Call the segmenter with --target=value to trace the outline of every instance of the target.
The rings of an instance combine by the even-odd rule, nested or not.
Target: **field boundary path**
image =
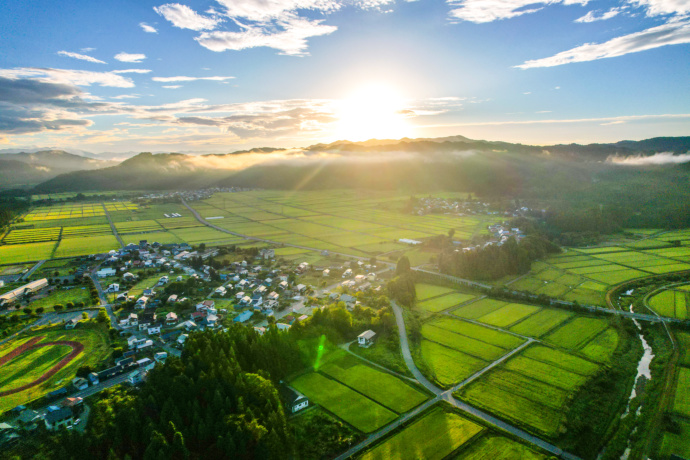
[[[371,365],[381,369],[386,372],[394,375],[399,378],[405,379],[411,382],[420,383],[415,379],[404,375],[394,371],[380,364],[376,363],[353,352],[349,348],[351,344],[356,343],[356,341],[350,342],[341,344],[338,346],[346,352],[367,363]]]
[[[106,217],[107,217],[109,223],[113,234],[116,238],[121,246],[121,247],[125,247],[124,243],[119,234],[105,205],[105,203],[101,203],[102,206]]]
[[[42,260],[41,260],[34,265],[30,270],[20,277],[20,279],[25,280],[26,280],[39,268],[48,260],[46,259]]]

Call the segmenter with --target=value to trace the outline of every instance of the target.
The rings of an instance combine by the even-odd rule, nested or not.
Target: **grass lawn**
[[[453,311],[453,314],[462,318],[473,319],[477,319],[501,308],[507,304],[507,302],[488,298],[485,298],[459,308]]]
[[[487,433],[475,442],[463,449],[452,459],[457,460],[547,460],[553,458],[538,452],[523,444],[505,437],[491,433]]]
[[[0,245],[0,260],[4,264],[16,263],[42,260],[46,259],[50,259],[56,244],[55,242],[43,242],[39,243],[34,243],[7,245]]]
[[[433,375],[432,379],[443,387],[449,387],[467,378],[488,365],[488,362],[427,340],[422,340],[421,345],[421,350],[422,358],[428,366]]]
[[[137,297],[141,296],[144,290],[151,288],[156,292],[160,290],[164,289],[164,286],[156,286],[160,278],[165,274],[161,273],[142,279],[129,289],[129,295]]]
[[[59,304],[64,306],[69,302],[75,303],[79,302],[83,302],[85,306],[91,306],[93,303],[90,294],[89,288],[84,286],[76,286],[69,289],[65,289],[59,288],[50,293],[49,295],[43,298],[32,301],[28,306],[34,310],[37,308],[42,307],[48,312],[53,310],[54,305]]]
[[[34,336],[43,336],[42,342],[50,342],[66,340],[80,342],[85,346],[84,351],[77,356],[48,380],[40,384],[17,393],[0,397],[0,413],[20,404],[24,404],[66,385],[75,375],[78,368],[84,365],[95,367],[102,361],[108,358],[112,351],[109,345],[109,337],[104,327],[93,324],[80,323],[76,329],[66,330],[61,326],[50,328],[42,329],[20,337],[0,348],[0,355],[4,355],[12,349],[16,347],[16,343],[23,343]],[[20,367],[27,371],[16,375],[25,384],[38,378],[47,370],[52,367],[49,362],[57,363],[57,357],[65,348],[69,354],[69,348],[62,346],[43,347],[36,350],[25,359],[22,353]],[[16,379],[7,379],[3,377],[0,390],[7,390],[19,386]],[[0,368],[3,376],[7,376],[12,370],[6,371],[6,367],[16,361],[16,358]]]
[[[362,361],[350,355],[346,355],[343,359],[332,361],[321,368],[321,372],[325,373],[386,407],[398,413],[403,413],[408,411],[425,401],[428,396],[392,375],[361,363]]]
[[[535,337],[539,337],[551,330],[571,317],[573,313],[564,310],[548,309],[544,309],[521,321],[509,329],[512,331],[519,334]]]
[[[415,288],[418,301],[425,300],[429,298],[435,297],[453,292],[453,289],[445,287],[432,285],[423,283],[416,283]]]
[[[577,317],[545,336],[545,340],[554,344],[571,349],[576,349],[604,330],[608,327],[607,321],[599,319],[584,317]]]
[[[317,373],[313,372],[301,376],[291,382],[292,386],[324,408],[359,430],[368,433],[373,431],[389,423],[397,417],[395,413],[385,408],[377,403],[344,385]]]
[[[431,312],[438,312],[468,301],[476,297],[474,295],[459,293],[452,293],[439,297],[432,298],[418,303],[415,306]]]
[[[478,321],[499,327],[506,327],[517,322],[526,317],[540,310],[540,307],[515,303],[511,303],[499,309],[477,319]]]
[[[425,459],[429,460],[438,459],[443,459],[475,436],[484,431],[483,427],[454,413],[444,411],[437,408],[398,433],[394,435],[372,449],[365,452],[360,458],[368,460],[409,459]]]

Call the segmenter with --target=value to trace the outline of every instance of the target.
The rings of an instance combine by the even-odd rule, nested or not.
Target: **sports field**
[[[444,411],[440,408],[436,408],[401,431],[366,452],[359,458],[368,460],[407,459],[443,459],[482,432],[485,428],[478,424],[466,419],[455,413]]]
[[[541,345],[531,345],[527,349],[491,370],[467,386],[460,389],[456,396],[467,402],[497,415],[541,435],[551,438],[555,437],[571,397],[600,366],[596,363]]]
[[[81,324],[77,329],[65,330],[60,326],[35,332],[15,339],[0,347],[0,409],[0,413],[19,405],[26,403],[62,387],[73,378],[78,368],[84,365],[95,367],[112,353],[106,331],[99,327]]]

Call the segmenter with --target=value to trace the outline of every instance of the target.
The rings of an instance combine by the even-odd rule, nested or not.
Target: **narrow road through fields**
[[[27,281],[31,275],[46,262],[46,260],[42,260],[37,263],[27,272],[20,278]]]
[[[112,305],[108,303],[107,297],[102,287],[98,278],[95,274],[95,270],[99,267],[97,267],[90,272],[86,274],[92,281],[98,293],[100,304],[99,306],[105,307],[110,318],[111,326],[112,328],[116,329],[120,328],[113,310],[112,309]]]
[[[104,203],[101,203],[111,228],[111,230],[121,246],[121,248],[125,246],[117,230],[107,209]]]
[[[445,391],[439,388],[426,379],[416,366],[410,351],[402,310],[395,302],[391,302],[394,312],[400,337],[400,342],[404,360],[409,369],[421,384],[437,396],[389,425],[374,433],[342,455],[336,458],[345,459],[354,455],[382,437],[428,407],[441,400],[448,402],[461,410],[471,414],[489,424],[529,442],[557,456],[570,460],[575,460],[579,458],[564,451],[560,448],[503,421],[476,408],[454,398],[452,392],[468,383],[493,367],[529,345],[529,341],[514,351],[505,355],[494,363],[455,387]]]

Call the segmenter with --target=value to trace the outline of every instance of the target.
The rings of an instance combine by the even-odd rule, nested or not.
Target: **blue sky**
[[[256,146],[297,147],[340,139],[362,140],[372,137],[437,137],[453,135],[536,144],[609,141],[690,134],[690,0],[544,0],[451,0],[447,1],[337,0],[220,0],[173,3],[141,1],[95,2],[3,1],[0,29],[0,148],[44,146],[80,149],[95,152],[156,151],[225,152]]]

